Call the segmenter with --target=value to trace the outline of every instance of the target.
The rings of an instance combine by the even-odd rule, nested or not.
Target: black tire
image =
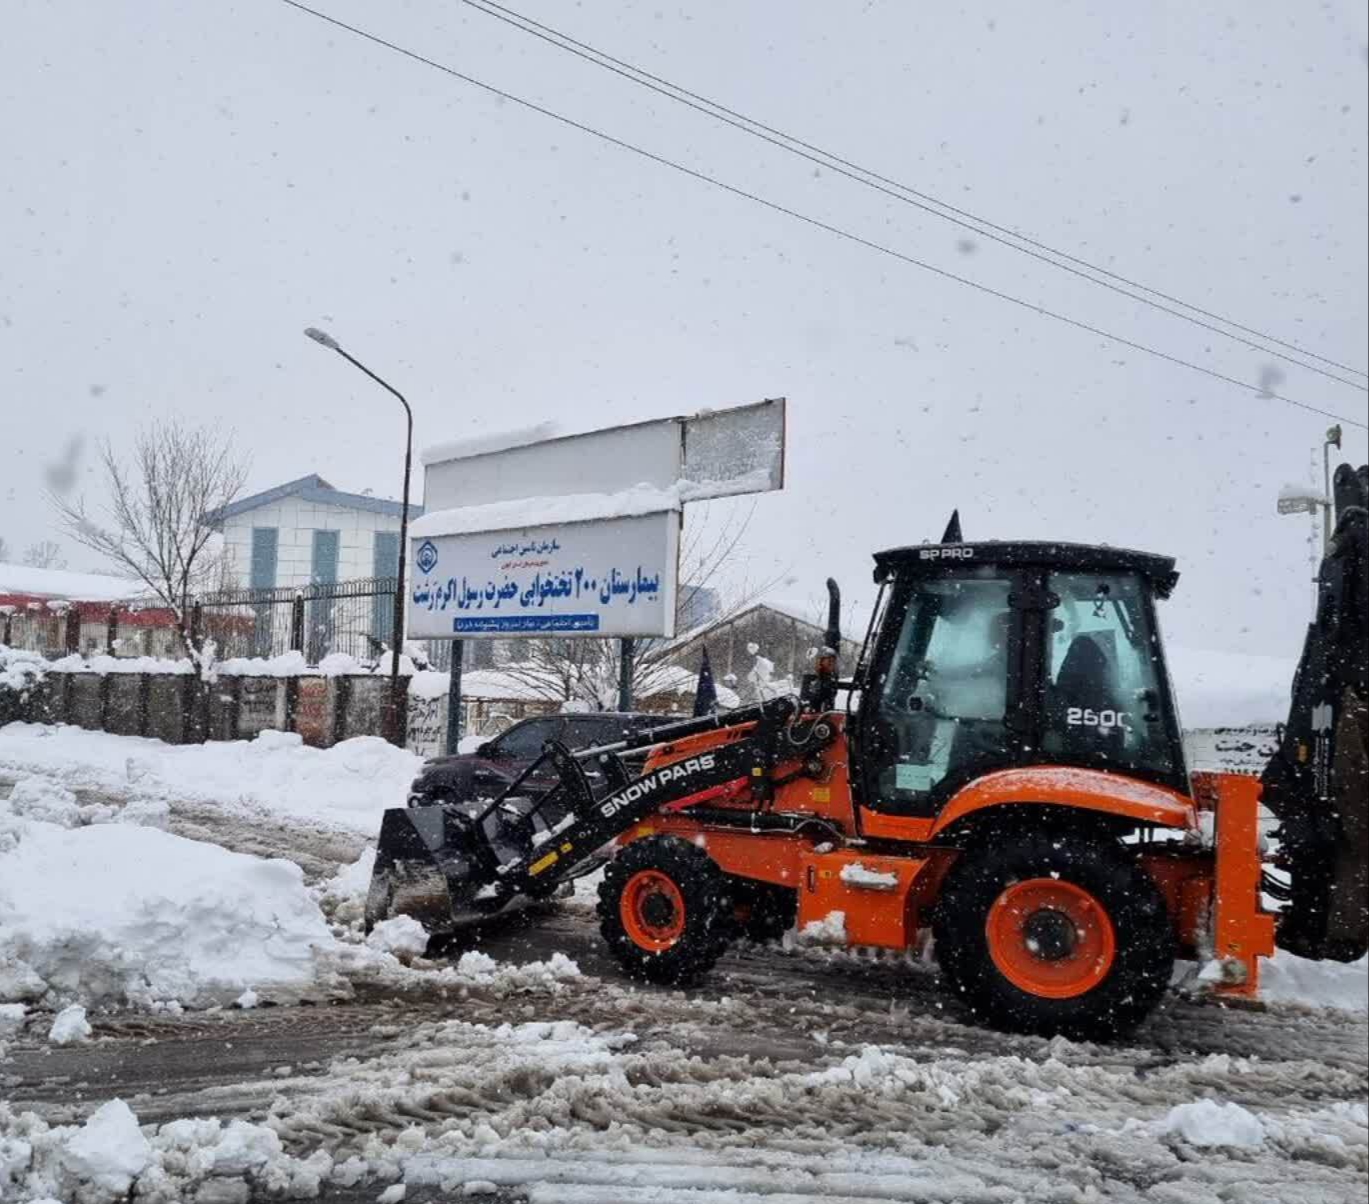
[[[705,852],[679,837],[653,836],[634,842],[617,855],[605,868],[597,909],[601,934],[628,976],[663,984],[691,983],[709,970],[724,950],[730,938],[733,905],[727,877]],[[659,920],[655,930],[663,935],[656,944],[644,944],[641,939],[646,924]],[[636,917],[636,937],[630,927],[630,917]]]
[[[1127,1033],[1151,1011],[1171,982],[1176,948],[1166,904],[1152,880],[1122,846],[1106,837],[1015,829],[991,833],[964,852],[949,876],[937,906],[934,927],[937,955],[945,981],[978,1018],[1004,1030],[1088,1038],[1109,1038]],[[1110,959],[1074,960],[1082,975],[1101,974],[1097,982],[1069,997],[1054,997],[1023,988],[1007,976],[992,952],[989,928],[995,904],[1005,891],[1039,879],[1048,894],[1057,882],[1066,890],[1087,893],[1102,909],[1110,923],[1115,951]],[[1071,946],[1085,934],[1062,913],[1048,906],[1032,912],[1024,927],[1022,961],[1051,962],[1025,930],[1029,922],[1043,921],[1042,940]],[[995,912],[996,924],[1028,915],[1023,909]],[[1067,950],[1054,959],[1065,963],[1075,955]]]
[[[729,878],[738,932],[747,939],[758,944],[772,943],[781,939],[795,924],[797,913],[797,894],[795,890],[768,883],[733,877]]]

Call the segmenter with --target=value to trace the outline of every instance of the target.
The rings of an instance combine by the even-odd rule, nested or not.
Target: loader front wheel
[[[602,936],[628,975],[662,984],[690,982],[708,971],[727,946],[732,904],[726,877],[708,854],[678,837],[654,836],[632,843],[606,866],[597,908]]]
[[[1105,839],[1057,832],[1024,833],[1019,829],[981,842],[963,853],[944,888],[934,928],[937,954],[945,980],[978,1017],[1002,1029],[1090,1038],[1120,1036],[1148,1015],[1169,985],[1175,953],[1171,924],[1163,898],[1147,873],[1118,845]]]

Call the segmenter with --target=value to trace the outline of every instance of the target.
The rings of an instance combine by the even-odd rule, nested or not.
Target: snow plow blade
[[[475,854],[468,816],[461,816],[451,804],[423,807],[390,809],[384,812],[373,873],[365,908],[365,926],[368,933],[377,923],[398,915],[412,915],[431,933],[446,933],[459,925],[460,918],[480,914],[474,907],[474,897],[484,883],[477,880]]]
[[[627,782],[627,774],[616,754],[623,746],[612,746],[573,753],[562,743],[554,742],[496,798],[389,809],[384,813],[365,911],[366,930],[399,914],[417,918],[432,935],[442,934],[495,915],[516,900],[533,901],[553,896],[569,879],[597,868],[598,859],[581,857],[583,869],[538,880],[526,871],[538,858],[540,848],[593,806],[596,793],[580,761],[595,758],[605,789],[615,789]],[[551,767],[558,784],[532,797],[524,790],[527,779]]]
[[[764,780],[774,755],[765,749],[797,712],[797,702],[783,697],[730,712],[726,717],[705,716],[652,729],[618,743],[572,752],[561,742],[550,742],[541,755],[494,799],[393,808],[384,813],[365,911],[366,930],[396,915],[412,915],[433,935],[443,934],[490,917],[512,905],[552,898],[573,880],[597,869],[605,861],[604,847],[638,820],[664,803],[717,792],[726,787]],[[635,777],[626,770],[621,755],[722,727],[753,728],[766,734],[760,741],[741,739],[675,765],[664,765]],[[830,724],[817,723],[808,732],[816,747],[836,734]],[[529,795],[526,782],[555,776],[552,789]],[[592,783],[584,764],[593,764],[596,772]]]

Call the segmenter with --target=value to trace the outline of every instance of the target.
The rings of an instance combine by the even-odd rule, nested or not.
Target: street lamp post
[[[1323,554],[1325,555],[1329,549],[1333,527],[1333,505],[1331,489],[1331,474],[1329,466],[1329,451],[1331,447],[1341,448],[1342,430],[1340,424],[1335,424],[1327,430],[1323,444],[1324,482],[1324,496],[1326,500],[1323,510]]]
[[[334,351],[398,399],[404,408],[406,416],[406,445],[401,502],[401,518],[397,574],[393,606],[392,651],[389,696],[387,707],[386,728],[392,743],[401,744],[400,718],[402,714],[399,691],[399,666],[404,625],[406,556],[412,452],[413,417],[409,403],[399,391],[342,348],[330,334],[317,328],[309,327],[304,332],[306,336],[322,346]]]

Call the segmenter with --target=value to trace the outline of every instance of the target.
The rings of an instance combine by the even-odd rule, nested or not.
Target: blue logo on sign
[[[416,557],[416,564],[422,573],[429,574],[435,569],[438,563],[438,551],[431,540],[425,540],[418,550]]]

